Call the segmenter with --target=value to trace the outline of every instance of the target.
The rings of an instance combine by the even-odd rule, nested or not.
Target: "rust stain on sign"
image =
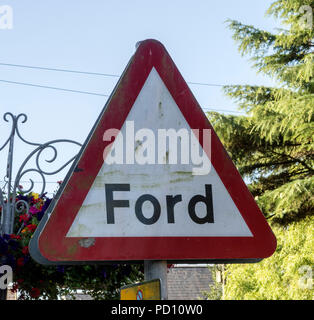
[[[78,241],[80,246],[86,248],[88,248],[94,245],[96,240],[94,239],[96,238],[84,238],[86,239],[82,239]]]

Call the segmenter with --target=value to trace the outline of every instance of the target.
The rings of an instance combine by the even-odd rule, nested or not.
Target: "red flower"
[[[30,216],[30,215],[26,213],[24,214],[19,216],[19,222],[23,222],[21,221],[26,222],[29,220]]]
[[[31,232],[35,232],[34,231],[37,227],[38,226],[34,224],[30,224],[25,227]]]
[[[38,298],[40,295],[40,289],[35,287],[36,288],[32,288],[31,290],[30,295],[32,298]]]
[[[31,201],[32,204],[35,204],[39,202],[41,200],[39,198],[35,199],[34,196]]]
[[[22,253],[25,255],[27,255],[29,252],[28,246],[24,246],[22,250]]]
[[[22,267],[24,264],[24,258],[22,257],[20,258],[18,258],[17,261],[17,266]]]
[[[13,234],[11,234],[10,237],[12,239],[20,240],[21,238],[21,236]]]
[[[14,294],[18,289],[19,285],[18,283],[14,283],[11,290]]]

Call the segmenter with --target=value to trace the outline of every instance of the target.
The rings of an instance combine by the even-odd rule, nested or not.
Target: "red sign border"
[[[267,222],[208,120],[170,56],[162,44],[158,41],[149,39],[141,42],[107,103],[82,150],[77,164],[70,174],[60,197],[54,204],[50,218],[36,230],[37,236],[35,246],[40,256],[45,260],[53,262],[131,261],[152,260],[180,261],[185,260],[215,260],[262,259],[272,255],[276,248],[276,239]],[[115,128],[120,130],[148,76],[154,66],[178,106],[190,127],[200,129],[212,129],[212,164],[254,237],[96,237],[93,245],[87,248],[80,246],[79,241],[87,238],[73,237],[66,239],[66,235],[74,220],[103,163],[103,151],[110,142],[102,140],[105,129]],[[200,134],[200,144],[202,145],[202,134]]]

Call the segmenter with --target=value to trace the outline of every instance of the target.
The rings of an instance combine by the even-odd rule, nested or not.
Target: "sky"
[[[139,41],[150,38],[156,39],[163,43],[186,81],[191,82],[225,85],[236,84],[275,85],[270,79],[252,69],[248,57],[241,57],[225,21],[230,18],[271,31],[279,25],[273,18],[264,15],[272,0],[222,0],[218,1],[208,0],[161,0],[157,1],[139,0],[95,0],[91,1],[75,0],[62,1],[58,0],[0,0],[0,7],[7,4],[12,8],[13,24],[10,30],[0,30],[0,92],[0,149],[9,135],[11,122],[5,122],[2,117],[6,111],[16,115],[24,112],[28,118],[26,122],[19,125],[21,135],[28,141],[41,143],[56,139],[70,139],[83,143],[106,102],[106,96],[111,93],[118,79],[135,50],[135,44]],[[190,88],[203,109],[228,110],[231,114],[238,112],[236,104],[223,94],[221,87],[189,84]],[[66,145],[59,150],[57,160],[52,164],[43,162],[43,169],[53,171],[76,153],[79,148]],[[34,148],[16,140],[14,155],[14,174],[21,163]],[[71,70],[108,74],[117,76],[103,76],[15,67],[11,64],[19,65]],[[18,82],[95,93],[99,95],[77,93],[9,83],[4,81]],[[0,152],[0,187],[5,173],[7,154],[7,147]],[[57,187],[56,181],[62,179],[66,172],[64,169],[59,175],[47,177],[49,193]],[[49,159],[54,155],[51,149],[44,154]],[[30,173],[34,181],[40,181],[40,177]]]

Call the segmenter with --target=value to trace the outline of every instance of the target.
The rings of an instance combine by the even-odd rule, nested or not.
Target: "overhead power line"
[[[74,93],[77,93],[91,95],[97,96],[108,97],[110,96],[108,94],[104,94],[86,91],[77,90],[64,88],[48,86],[41,85],[37,84],[22,82],[12,81],[8,80],[0,79],[0,82],[17,85],[21,85],[40,88],[56,90]],[[208,107],[203,107],[201,108],[205,111],[213,111],[222,112],[237,113],[242,114],[243,112],[226,109],[220,109]]]
[[[22,82],[12,81],[0,79],[0,82],[11,84],[28,86],[49,89],[64,91],[69,92],[85,94],[98,96],[109,97],[109,95],[105,94],[91,92],[85,91],[76,90],[63,88],[48,86],[47,86],[36,84]]]
[[[218,84],[208,83],[192,82],[187,82],[188,84],[193,85],[209,86],[216,87],[223,87],[226,85]]]
[[[81,74],[90,75],[110,77],[116,77],[116,78],[120,77],[119,75],[106,73],[94,72],[90,72],[78,70],[65,69],[44,67],[40,66],[35,66],[16,64],[6,63],[0,62],[0,65],[4,66],[13,67],[42,70],[49,71],[61,72]],[[76,93],[92,95],[96,96],[109,97],[109,94],[104,94],[86,91],[85,91],[49,86],[43,85],[24,82],[13,81],[2,79],[0,79],[0,82],[11,84],[42,88],[62,91]],[[222,112],[237,113],[241,114],[243,112],[226,109],[218,109],[216,108],[204,107],[203,110],[208,111],[215,111]],[[210,83],[194,82],[188,82],[189,84],[194,85],[209,86],[218,87],[222,87],[225,85],[219,84]]]
[[[76,70],[62,69],[56,68],[52,68],[37,66],[21,65],[17,64],[1,63],[0,64],[0,65],[5,66],[16,67],[23,68],[34,69],[50,71],[62,72],[73,73],[91,75],[101,76],[112,77],[120,77],[120,76],[115,74],[111,74],[95,72],[89,72]]]
[[[78,70],[64,69],[57,68],[53,68],[38,66],[33,66],[16,64],[4,63],[0,62],[0,65],[5,66],[22,68],[33,69],[49,71],[61,72],[72,73],[90,75],[98,76],[113,77],[117,78],[121,76],[116,74],[112,74],[95,72],[90,72]],[[212,83],[194,82],[187,82],[189,84],[194,85],[207,86],[218,87],[222,87],[225,85]]]
[[[234,110],[220,109],[214,109],[205,107],[203,108],[202,108],[205,112],[210,111],[222,112],[226,112],[240,114],[246,114],[243,112]]]

